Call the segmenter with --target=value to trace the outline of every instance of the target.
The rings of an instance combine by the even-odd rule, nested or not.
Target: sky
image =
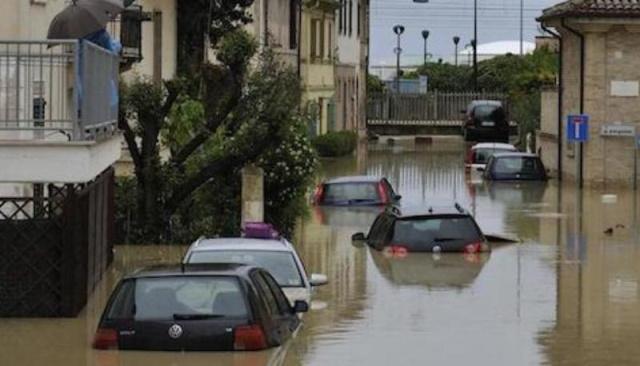
[[[469,43],[473,36],[473,0],[431,0],[427,3],[413,3],[413,0],[371,0],[371,65],[376,66],[382,64],[395,65],[395,58],[396,36],[392,30],[394,24],[403,24],[406,29],[402,37],[403,59],[408,60],[422,60],[424,42],[421,34],[422,30],[429,30],[428,47],[435,61],[439,58],[450,61],[454,56],[453,36],[458,36],[462,39],[459,44],[460,50]],[[478,40],[479,44],[497,41],[520,40],[520,0],[478,0]],[[536,36],[541,34],[536,19],[543,9],[560,2],[560,0],[524,0],[524,41],[534,42]]]

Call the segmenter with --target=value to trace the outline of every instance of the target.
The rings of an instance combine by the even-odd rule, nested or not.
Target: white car
[[[516,152],[518,151],[516,147],[512,145],[503,143],[480,143],[473,146],[469,151],[466,161],[466,168],[471,172],[480,172],[484,170],[487,162],[492,155],[500,153],[512,152]]]
[[[233,263],[254,265],[269,271],[281,287],[292,305],[299,299],[311,304],[311,296],[314,287],[325,285],[329,282],[325,275],[317,274],[307,275],[304,265],[292,244],[284,239],[225,238],[209,239],[201,238],[192,244],[185,255],[183,264],[214,263]]]

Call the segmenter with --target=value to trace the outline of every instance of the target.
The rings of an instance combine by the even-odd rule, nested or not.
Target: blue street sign
[[[568,115],[567,133],[567,137],[568,141],[573,142],[584,142],[588,141],[589,137],[589,115]]]

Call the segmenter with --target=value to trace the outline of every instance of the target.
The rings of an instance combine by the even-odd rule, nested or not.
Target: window
[[[269,287],[264,278],[259,272],[255,272],[252,278],[257,287],[259,293],[262,300],[265,304],[270,315],[276,315],[280,313],[280,310],[273,294]]]
[[[352,34],[353,28],[353,0],[349,0],[349,5],[348,22],[349,22],[348,26],[349,32],[349,36],[353,35]]]
[[[319,48],[320,52],[319,55],[320,59],[324,59],[325,51],[325,33],[326,29],[325,28],[325,24],[324,20],[320,20],[322,21],[319,21],[320,33],[320,37]]]
[[[397,220],[394,227],[392,242],[398,244],[405,246],[411,251],[429,250],[433,246],[434,242],[450,242],[461,241],[465,242],[482,241],[482,236],[472,218],[468,216],[447,216],[449,217],[423,218],[413,218]]]
[[[500,158],[495,160],[494,169],[493,169],[496,174],[505,175],[511,175],[534,176],[540,175],[544,172],[537,158],[522,157],[514,157],[512,158]]]
[[[332,58],[333,44],[332,46],[333,38],[332,39],[333,30],[332,23],[330,22],[327,23],[328,30],[328,34],[327,51],[327,55],[330,60]]]
[[[290,4],[289,9],[290,13],[289,16],[290,20],[289,29],[290,29],[289,34],[289,43],[290,49],[296,49],[298,46],[298,6],[297,7],[298,0],[290,0]]]
[[[360,37],[361,33],[361,26],[362,28],[361,19],[361,0],[358,0],[357,15],[357,36]]]
[[[239,263],[253,265],[267,270],[276,280],[280,286],[287,287],[303,287],[302,278],[293,254],[289,252],[280,251],[254,250],[211,250],[209,251],[197,251],[193,253],[189,259],[189,263]]]
[[[319,39],[318,34],[319,23],[320,21],[316,19],[311,20],[310,45],[310,56],[312,60],[318,57],[319,56],[318,47],[318,43]]]
[[[382,248],[388,239],[390,235],[390,229],[393,224],[394,220],[387,214],[381,214],[376,220],[373,225],[369,234],[368,240],[369,244],[376,248]]]
[[[343,34],[346,34],[347,32],[348,13],[347,12],[347,0],[344,0],[343,5],[342,3],[343,13]]]
[[[343,30],[343,5],[345,0],[340,0],[339,17],[339,34],[342,34]]]
[[[264,279],[267,284],[272,292],[278,306],[280,314],[283,315],[291,314],[291,306],[288,299],[286,297],[279,286],[271,276],[263,272]]]

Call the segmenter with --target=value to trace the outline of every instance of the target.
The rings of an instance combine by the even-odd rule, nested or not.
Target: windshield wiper
[[[176,320],[201,320],[212,319],[221,318],[225,317],[225,315],[215,314],[173,314],[173,319]]]

